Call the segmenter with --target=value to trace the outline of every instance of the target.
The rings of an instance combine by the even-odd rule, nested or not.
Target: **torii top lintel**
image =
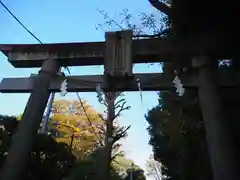
[[[43,61],[51,55],[51,57],[58,60],[62,66],[75,66],[98,65],[103,65],[105,57],[105,42],[84,42],[80,43],[69,43],[47,44],[6,44],[0,45],[0,50],[8,57],[8,61],[15,67],[21,68],[30,67],[41,67]],[[203,39],[198,37],[197,40],[193,38],[188,40],[184,39],[184,41],[180,40],[176,40],[152,39],[136,39],[132,41],[132,47],[133,63],[140,63],[161,62],[166,61],[172,58],[176,58],[180,55],[189,55],[202,53],[202,51],[209,51],[214,54],[221,54],[223,51],[219,49],[214,41],[212,41],[208,38]]]

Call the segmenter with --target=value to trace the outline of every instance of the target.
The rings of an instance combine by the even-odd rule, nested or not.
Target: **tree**
[[[205,135],[200,108],[198,102],[196,90],[187,90],[184,97],[178,97],[174,91],[162,92],[159,93],[159,104],[147,113],[146,118],[149,124],[148,130],[151,138],[149,142],[152,146],[154,151],[154,159],[162,163],[162,174],[169,178],[174,179],[211,179],[211,175],[209,161],[209,157],[207,151],[207,145],[205,139]],[[122,14],[123,16],[123,23],[118,23],[110,18],[107,13],[101,12],[104,16],[106,22],[105,25],[116,25],[117,27],[121,26],[121,29],[133,29],[135,38],[169,38],[176,34],[170,33],[167,27],[170,27],[171,21],[167,16],[160,19],[160,23],[156,22],[156,16],[145,14],[147,13],[142,14],[139,25],[131,23],[132,15],[126,9]],[[187,60],[185,64],[171,63],[163,63],[163,72],[174,78],[174,70],[181,70],[181,68],[190,67]],[[157,1],[150,1],[154,7],[160,10],[163,3],[157,3]],[[168,10],[170,7],[168,4]]]
[[[211,179],[211,174],[209,161],[209,157],[207,151],[207,144],[205,138],[205,133],[200,109],[197,102],[191,101],[192,97],[184,97],[184,99],[180,99],[175,95],[165,92],[167,93],[161,93],[159,105],[148,112],[146,118],[149,124],[148,130],[151,136],[150,143],[153,148],[155,159],[160,160],[163,165],[163,174],[164,174],[173,179],[185,178],[183,179]],[[197,178],[195,174],[199,174]],[[195,95],[191,96],[195,98]]]
[[[148,13],[144,12],[136,15],[135,17],[134,15],[130,13],[128,9],[123,9],[121,13],[119,13],[119,17],[120,16],[122,20],[121,22],[117,22],[110,17],[106,12],[102,10],[98,10],[98,11],[104,18],[104,23],[97,24],[96,29],[106,29],[109,27],[116,27],[117,30],[128,29],[129,29],[133,30],[134,38],[154,38],[159,37],[163,35],[169,31],[165,31],[167,25],[169,24],[168,19],[166,16],[159,16],[153,13]],[[137,17],[137,19],[136,20],[133,18]]]
[[[127,174],[127,176],[123,179],[126,180],[146,180],[146,178],[144,174],[144,171],[141,169],[128,169]]]
[[[132,160],[127,158],[124,152],[122,152],[122,154],[118,156],[116,156],[116,158],[112,161],[111,165],[116,172],[122,176],[125,176],[126,175],[128,170],[130,167],[133,168],[139,168],[138,166],[134,164],[134,160],[133,162]]]
[[[30,175],[29,179],[34,180],[38,180],[43,178],[41,177],[46,177],[45,179],[53,180],[54,179],[61,179],[67,176],[70,172],[71,167],[74,165],[76,157],[69,151],[68,145],[67,145],[63,143],[58,143],[50,136],[42,134],[38,134],[35,141],[36,142],[34,145],[31,159],[32,159],[29,165]]]
[[[100,146],[99,141],[101,142],[103,141],[104,127],[104,121],[100,117],[97,112],[92,109],[86,102],[83,102],[84,109],[79,101],[56,100],[58,101],[54,101],[52,111],[52,115],[50,119],[48,127],[49,127],[49,131],[55,138],[57,142],[64,142],[70,146],[74,154],[81,158],[90,153],[97,147]],[[84,111],[85,108],[87,115],[87,117]]]
[[[58,142],[63,142],[73,147],[72,148],[73,153],[80,159],[87,158],[96,148],[100,148],[98,143],[99,137],[102,142],[106,136],[106,121],[105,115],[101,115],[97,113],[85,102],[83,104],[91,122],[91,125],[89,122],[80,103],[77,101],[58,100],[53,103],[53,113],[50,119],[49,125],[49,130]],[[112,159],[113,166],[116,170],[117,173],[121,173],[122,169],[117,168],[116,162],[122,157],[123,152],[119,149],[120,147],[119,140],[127,136],[127,130],[131,127],[122,127],[117,123],[113,123],[113,134],[107,137],[113,138],[112,154],[111,161]],[[121,99],[115,103],[115,108],[117,111],[116,116],[114,119],[120,116],[121,112],[126,108],[124,99]],[[79,167],[83,167],[85,163],[89,164],[89,162],[83,161],[79,162]],[[84,174],[83,172],[79,175]],[[102,162],[103,160],[99,161]]]
[[[161,172],[162,166],[158,161],[154,160],[154,159],[153,155],[151,155],[146,163],[147,172],[147,176],[152,177],[156,180],[162,180],[164,179],[164,175],[163,177]]]
[[[102,153],[103,155],[105,150],[104,147],[95,150],[90,154],[83,160],[78,161],[72,169],[72,170],[69,177],[67,178],[70,180],[85,179],[90,180],[98,179],[100,174],[101,174],[102,168],[98,168],[102,166]],[[124,156],[118,156],[116,157],[116,161],[113,161],[110,167],[110,175],[109,180],[124,180],[129,178],[130,173],[132,173],[133,180],[145,180],[143,172],[132,160],[128,159],[123,155]]]
[[[99,179],[99,178],[101,174],[102,168],[98,168],[102,166],[102,156],[104,153],[105,149],[104,148],[100,148],[95,150],[90,154],[83,160],[78,161],[72,169],[72,170],[69,177],[67,178],[70,180],[74,180],[83,179],[92,180]],[[112,166],[110,166],[110,175],[109,180],[122,180],[122,178]]]
[[[122,127],[117,124],[116,121],[120,116],[123,111],[126,110],[130,109],[130,106],[125,105],[127,104],[126,100],[123,96],[123,93],[119,92],[108,92],[104,93],[100,91],[102,90],[100,88],[97,93],[98,93],[98,98],[100,103],[104,104],[107,109],[106,127],[105,140],[105,151],[106,151],[103,156],[107,158],[102,161],[105,162],[106,160],[106,164],[104,164],[104,170],[106,171],[104,176],[108,177],[111,164],[115,159],[117,156],[122,155],[122,154],[121,150],[119,153],[119,149],[121,145],[118,143],[121,139],[126,137],[127,135],[127,131],[130,127],[131,126],[126,127]]]
[[[75,162],[76,158],[71,152],[66,144],[57,142],[50,136],[43,134],[37,134],[36,138],[35,138],[32,151],[31,156],[24,179],[29,180],[39,180],[43,177],[47,180],[56,180],[61,179],[65,177],[69,174],[71,168]],[[8,153],[8,149],[11,143],[12,137],[15,132],[19,122],[17,121],[16,117],[0,116],[0,127],[1,125],[0,134],[0,166],[2,166],[6,157]]]
[[[131,127],[123,127],[116,123],[116,118],[119,117],[122,111],[129,108],[125,106],[125,99],[121,98],[121,99],[116,101],[115,105],[116,115],[114,118],[113,129],[113,134],[106,136],[106,119],[105,114],[101,115],[97,113],[85,102],[83,102],[84,107],[89,117],[91,124],[88,120],[81,105],[78,101],[73,101],[59,100],[54,102],[52,111],[53,113],[50,119],[49,126],[49,130],[58,142],[63,142],[71,146],[74,154],[82,160],[91,156],[92,152],[97,150],[101,147],[98,143],[99,137],[103,144],[104,137],[111,137],[113,146],[112,147],[112,153],[111,162],[113,163],[112,167],[114,168],[117,173],[121,173],[120,168],[116,165],[118,161],[123,160],[128,161],[124,158],[124,153],[119,149],[121,145],[117,142],[121,139],[127,136],[127,130]],[[83,167],[86,161],[80,161],[79,166]],[[102,154],[101,159],[104,153],[105,152],[101,151]],[[104,160],[99,160],[100,163]],[[88,160],[86,163],[89,164]],[[95,159],[94,161],[99,161]],[[106,106],[106,100],[105,103]]]
[[[24,179],[30,179],[37,180],[40,178],[45,177],[45,179],[62,179],[63,177],[71,179],[84,179],[85,177],[89,177],[86,179],[94,179],[98,178],[101,170],[102,154],[103,156],[104,148],[100,147],[94,149],[90,152],[81,156],[86,158],[83,158],[77,160],[76,162],[76,158],[71,152],[71,148],[70,144],[66,139],[66,143],[60,139],[58,143],[55,140],[55,135],[59,138],[58,134],[64,133],[71,134],[73,129],[74,132],[80,133],[83,128],[75,125],[79,123],[75,120],[79,117],[74,117],[74,115],[66,114],[62,117],[60,113],[59,114],[55,113],[51,118],[49,125],[49,129],[52,134],[50,135],[43,134],[41,133],[37,134],[34,144],[33,150],[31,154],[31,160],[28,167],[29,171],[28,176]],[[0,116],[1,121],[0,140],[1,144],[0,147],[0,165],[4,162],[5,157],[7,154],[8,148],[11,142],[12,136],[15,132],[16,129],[19,122],[15,117]],[[122,174],[120,173],[120,169],[116,164],[122,163],[121,168],[124,163],[128,165],[124,167],[125,171],[128,168],[131,161],[124,157],[124,154],[120,154],[114,157],[115,161],[110,167],[110,177],[114,180],[122,180]],[[123,137],[119,134],[122,128],[117,124],[115,124],[116,128],[114,135],[116,141]],[[92,139],[87,136],[87,138],[83,145],[84,146],[88,140],[92,144]],[[63,129],[58,130],[57,123],[60,125],[60,123],[64,126]],[[78,149],[73,153],[78,156]],[[66,126],[62,123],[69,123],[69,126]],[[96,119],[97,123],[100,119]],[[104,119],[100,118],[101,122]],[[103,128],[104,133],[105,132],[105,128]],[[63,102],[67,104],[67,101]],[[88,116],[91,116],[90,112]],[[95,121],[93,118],[93,124]],[[92,131],[90,130],[86,128],[87,130]],[[118,149],[115,151],[118,152]],[[63,109],[65,108],[61,106]]]
[[[102,178],[106,178],[107,180],[110,175],[110,170],[111,164],[115,159],[118,156],[122,154],[122,151],[118,152],[120,147],[119,140],[127,136],[127,131],[130,127],[131,126],[125,127],[121,127],[115,123],[117,119],[121,114],[124,110],[128,110],[131,106],[126,106],[126,101],[123,97],[121,92],[102,92],[101,88],[99,85],[97,88],[97,96],[99,103],[103,104],[106,108],[106,112],[105,117],[101,116],[103,120],[104,118],[106,128],[105,133],[104,149],[102,163],[103,161],[102,168],[103,166],[102,174]],[[114,156],[113,152],[115,152]]]

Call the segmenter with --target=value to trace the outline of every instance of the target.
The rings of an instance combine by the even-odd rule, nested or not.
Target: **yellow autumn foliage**
[[[49,122],[49,127],[57,131],[56,138],[57,142],[62,142],[67,144],[70,146],[72,140],[72,148],[73,152],[80,158],[91,152],[98,144],[98,139],[103,140],[103,134],[102,136],[104,126],[104,122],[99,116],[96,111],[93,110],[91,106],[90,106],[85,102],[83,102],[84,107],[91,122],[92,126],[90,124],[86,116],[80,103],[77,101],[58,100],[53,102],[52,115]],[[69,109],[70,106],[74,106],[74,109],[71,113]]]

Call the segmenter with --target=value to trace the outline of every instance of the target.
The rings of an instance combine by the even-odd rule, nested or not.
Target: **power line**
[[[81,98],[78,92],[76,92],[76,94],[81,105],[83,109],[83,110],[88,122],[89,122],[89,124],[92,128],[93,132],[97,138],[98,142],[101,146],[103,146],[103,142],[102,144],[101,140],[97,134],[91,121],[89,115],[88,115],[86,110],[84,106]],[[71,73],[69,68],[67,66],[66,69],[68,72],[71,77]]]
[[[20,18],[17,18],[7,6],[0,0],[0,3],[5,10],[22,26],[27,32],[41,44],[43,44],[43,42],[26,27],[19,19]],[[103,146],[103,144],[100,139],[96,132],[92,123],[83,104],[82,100],[78,92],[76,93],[80,103],[86,116],[89,123],[92,128],[93,132],[97,138],[100,145]],[[67,70],[70,76],[71,76],[71,73],[68,67],[66,67]],[[99,82],[84,81],[83,79],[83,82],[93,83],[97,83]],[[118,164],[124,166],[118,162],[116,160],[112,160]],[[115,23],[120,27],[121,27],[115,20],[114,23]],[[98,11],[101,13],[102,13],[99,9]]]
[[[38,38],[23,24],[11,11],[4,3],[0,0],[0,3],[5,10],[21,25],[29,34],[33,37],[41,44],[43,44],[43,42]],[[93,131],[95,134],[101,146],[103,146],[103,145],[100,139],[97,135],[97,133],[96,133],[92,123],[84,107],[81,99],[78,93],[77,92],[77,96],[80,102],[86,116],[91,127],[92,127]],[[68,67],[65,68],[68,70],[68,71],[70,75],[71,75],[70,71]]]
[[[42,41],[37,37],[23,24],[11,11],[4,3],[0,0],[0,3],[5,10],[20,24],[29,34],[33,37],[41,44],[42,44]]]

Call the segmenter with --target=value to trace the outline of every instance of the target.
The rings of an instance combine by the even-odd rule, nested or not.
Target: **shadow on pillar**
[[[52,59],[47,59],[43,64],[41,69],[37,77],[35,77],[33,85],[33,89],[30,96],[26,106],[20,123],[17,131],[14,135],[6,160],[1,170],[0,175],[0,180],[25,180],[24,175],[26,175],[26,168],[30,158],[30,153],[32,149],[34,137],[38,131],[43,115],[50,93],[48,90],[50,83],[50,78],[55,75],[58,71],[60,66],[59,66],[58,62]]]
[[[228,121],[225,114],[224,109],[222,109],[221,102],[219,94],[219,89],[216,85],[214,79],[214,72],[209,63],[210,59],[204,57],[200,57],[195,59],[197,65],[198,71],[198,81],[199,85],[198,92],[199,96],[200,104],[202,111],[203,119],[206,133],[206,137],[208,144],[208,148],[210,156],[214,180],[235,180],[239,179],[237,171],[237,159],[235,146],[232,138],[231,133],[229,130]]]

